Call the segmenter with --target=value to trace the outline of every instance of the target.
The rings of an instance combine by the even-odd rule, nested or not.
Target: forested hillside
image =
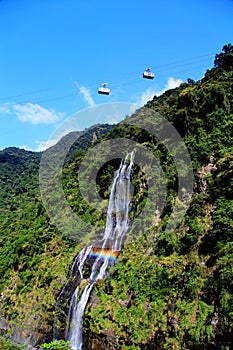
[[[207,72],[202,80],[195,82],[191,80],[175,89],[167,91],[160,97],[156,97],[146,105],[165,116],[176,128],[182,137],[190,153],[195,176],[194,193],[185,218],[179,228],[168,234],[164,229],[163,223],[166,218],[166,212],[162,222],[150,230],[143,236],[125,247],[114,268],[109,279],[99,285],[86,313],[85,324],[87,334],[91,331],[92,337],[100,339],[103,343],[112,342],[114,349],[231,349],[233,342],[233,271],[232,267],[233,257],[232,251],[233,245],[233,181],[232,177],[233,161],[233,47],[229,45],[223,47],[223,52],[217,55],[214,63],[215,67]],[[160,150],[150,138],[144,138],[137,130],[122,123],[119,127],[112,130],[109,136],[119,135],[143,142],[157,155]],[[168,178],[173,176],[168,160],[164,159],[163,166]],[[173,187],[171,182],[168,191],[168,200]],[[169,205],[164,208],[169,211]]]
[[[233,196],[233,189],[233,45],[223,46],[223,51],[216,55],[213,68],[207,71],[204,77],[198,81],[189,80],[175,89],[169,90],[149,102],[146,106],[162,115],[172,123],[182,137],[190,154],[194,173],[194,191],[189,208],[180,226],[168,233],[164,228],[173,206],[177,181],[177,174],[171,159],[159,142],[147,132],[124,121],[105,133],[98,134],[106,141],[119,137],[132,139],[148,148],[160,161],[167,179],[167,198],[161,218],[145,233],[125,246],[112,270],[109,278],[98,282],[85,314],[84,323],[84,335],[92,349],[127,349],[131,350],[176,349],[232,350],[233,338]],[[41,201],[38,185],[38,170],[40,155],[16,149],[9,149],[0,152],[1,203],[0,208],[1,241],[0,250],[1,300],[1,315],[9,324],[14,323],[44,335],[44,340],[51,340],[56,297],[64,284],[74,256],[80,250],[80,245],[60,233],[50,221]],[[73,149],[63,169],[63,185],[67,200],[75,212],[89,222],[101,225],[106,218],[85,206],[78,189],[77,174],[79,165],[86,152],[78,145]],[[134,173],[133,184],[138,190],[135,203],[130,213],[132,220],[142,210],[146,200],[146,189],[142,192],[143,173],[137,168]],[[104,197],[108,197],[111,180],[119,162],[109,162],[99,174],[98,183],[99,191]],[[98,142],[91,131],[91,141]],[[137,114],[129,118],[133,121]]]
[[[51,334],[53,323],[55,298],[66,279],[66,275],[76,251],[74,249],[77,244],[59,232],[51,222],[44,208],[41,198],[39,187],[39,169],[41,154],[11,147],[0,151],[0,234],[0,290],[1,294],[0,299],[1,306],[0,323],[2,318],[8,322],[9,330],[12,334],[11,324],[29,329],[42,334]],[[96,137],[102,135],[113,127],[109,125],[96,125],[76,135],[78,140],[75,147],[71,148],[66,159],[66,165],[74,158],[76,153],[81,154],[92,144]],[[66,135],[54,146],[54,152],[57,157],[56,150],[64,146],[69,140],[70,135]],[[3,331],[7,328],[3,321]],[[21,333],[22,329],[15,332]]]

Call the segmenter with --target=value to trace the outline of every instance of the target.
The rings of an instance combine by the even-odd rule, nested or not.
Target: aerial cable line
[[[59,86],[67,86],[67,83],[66,85],[62,84],[58,85],[57,85],[54,87],[46,88],[35,90],[28,92],[20,94],[14,95],[9,96],[0,98],[0,101],[6,100],[19,97],[25,96],[42,92],[56,89]],[[160,68],[172,66],[177,64],[178,63],[183,62],[187,62],[195,60],[199,58],[206,57],[213,55],[214,54],[208,54],[200,56],[182,60],[171,63],[166,64],[161,66],[157,66],[156,72],[160,71],[164,71],[164,69],[161,70]],[[184,65],[179,65],[180,67],[182,66],[189,65],[194,63],[204,61],[208,59],[204,59],[204,60],[197,61],[188,63]],[[138,73],[138,71],[130,71],[132,72],[128,72],[128,74]],[[97,86],[97,83],[94,87],[94,85],[89,87],[89,88],[93,88]]]
[[[120,85],[115,84],[111,84],[112,88],[123,86],[127,86],[138,83],[139,84],[141,84],[141,81],[135,79],[135,77],[132,79],[128,79],[127,82],[124,82]],[[172,70],[174,71],[170,72],[173,74],[177,74],[192,70],[195,68],[193,67],[192,67],[177,71]],[[156,74],[157,75],[154,76],[159,75],[160,78],[168,76],[168,74]],[[178,67],[184,67],[189,65],[191,64],[185,64],[187,65],[177,66]],[[170,70],[170,68],[168,69],[161,70],[162,73],[163,72],[169,70]],[[194,67],[196,68],[201,68],[202,66],[198,65],[200,66]],[[156,73],[158,72],[161,72],[158,70],[156,70]],[[198,61],[194,62],[197,63],[201,63]]]
[[[178,67],[183,67],[195,64],[196,63],[204,62],[208,60],[206,59],[202,59],[200,60],[196,60],[196,61],[184,64],[176,65],[175,68]],[[171,69],[168,65],[167,67],[169,68],[161,69],[158,68],[157,71],[165,71]]]
[[[76,90],[70,90],[75,92],[73,92],[73,93],[60,96],[53,97],[49,98],[42,99],[38,101],[39,100],[30,101],[30,103],[41,103],[53,101],[62,99],[76,96],[78,95],[78,91]],[[125,82],[124,81],[121,85],[122,86],[128,86],[132,85],[141,84],[141,79],[140,81],[137,79]],[[173,73],[177,74],[185,72],[190,71],[191,68],[187,69],[181,70]],[[120,84],[113,84],[112,86],[113,90],[115,88],[119,88],[121,86],[119,85]],[[28,101],[26,100],[24,101],[18,102],[16,103],[22,104],[28,103]],[[90,87],[87,88],[97,88],[97,84],[92,86]],[[165,77],[168,75],[166,74],[162,74],[164,75],[159,75],[159,77]],[[8,105],[14,105],[15,103],[16,102],[13,102]],[[198,68],[201,68],[203,66],[198,66]]]
[[[157,73],[167,71],[177,67],[177,68],[182,67],[193,65],[194,65],[201,62],[207,61],[207,59],[200,59],[202,60],[197,60],[193,62],[188,63],[180,65],[177,65],[173,67],[172,68],[171,64],[169,68],[166,64],[167,68],[161,69],[158,67],[163,67],[161,66],[157,66],[155,77],[156,77]],[[129,78],[126,80],[121,80],[120,82],[113,84],[110,85],[113,87],[119,87],[123,86],[132,85],[132,82],[135,83],[138,81],[138,75],[137,76],[137,80],[135,80],[136,78],[136,76],[131,79]],[[179,72],[183,72],[188,70],[183,70],[175,73],[178,74]],[[165,75],[160,75],[159,73],[159,77],[163,77]],[[136,72],[135,70],[133,73],[137,73]],[[131,75],[132,77],[132,72],[131,71]],[[164,68],[165,66],[165,65],[163,66]],[[138,82],[141,83],[141,82],[142,81]],[[137,72],[138,73],[138,70]]]
[[[195,57],[188,59],[184,59],[179,61],[175,61],[171,63],[165,64],[159,67],[163,67],[162,68],[167,66],[176,65],[178,63],[180,63],[194,60],[206,57],[207,60],[207,57],[213,56],[216,53],[212,53],[208,54]]]
[[[208,60],[207,56],[208,57],[212,56],[214,54],[210,53],[212,54],[208,54],[191,58],[178,61],[171,63],[166,64],[159,66],[156,67],[156,73],[166,71],[172,69],[172,68],[188,66]],[[63,86],[67,86],[67,84],[61,84],[53,87],[41,89],[30,91],[29,92],[0,98],[0,102],[6,101],[10,99],[15,98],[26,96],[42,92],[51,90],[55,90],[58,87]],[[40,103],[55,100],[57,100],[77,95],[76,94],[78,90],[70,90],[72,91],[76,91],[76,93],[75,92],[71,94],[67,95],[58,96],[44,99],[41,100],[36,102],[31,102],[34,103]],[[132,83],[136,83],[138,81],[137,77],[137,81],[128,79],[119,81],[114,84],[111,84],[114,89],[114,87],[118,87],[120,88],[123,84],[123,86],[132,85]],[[91,88],[96,89],[99,84],[91,85],[86,88],[93,89]],[[131,76],[132,74],[137,73],[138,75],[138,71],[131,72],[127,72],[127,76]],[[186,70],[181,70],[183,71],[176,72],[176,74],[180,73],[181,72],[188,71]],[[22,104],[27,102],[16,102]],[[160,75],[158,76],[163,77],[164,75]],[[182,62],[186,64],[180,64],[178,63],[183,63]],[[15,102],[11,104],[17,103]],[[141,79],[140,82],[141,84]]]
[[[168,70],[172,68],[172,66],[179,67],[190,65],[201,62],[207,61],[210,59],[207,57],[210,57],[214,54],[207,54],[205,55],[199,56],[188,59],[186,59],[158,66],[159,65],[152,67],[155,68],[156,72],[164,71]],[[127,76],[132,76],[132,74],[137,74],[138,77],[138,70],[136,71],[127,71]],[[181,64],[177,65],[178,63],[182,63],[183,62],[188,62],[185,64]],[[128,78],[127,81],[129,80]],[[118,85],[120,85],[119,83]],[[189,62],[191,63],[188,63]]]
[[[68,84],[60,84],[53,87],[50,87],[36,90],[28,92],[15,95],[13,95],[5,97],[0,98],[0,101],[6,100],[14,98],[21,97],[34,94],[42,92],[56,89],[58,87],[64,86],[68,86]]]
[[[73,97],[78,95],[78,91],[76,90],[74,90],[74,92],[70,94],[59,96],[48,98],[42,99],[38,101],[39,100],[30,101],[30,103],[38,103],[36,104],[47,102],[58,100],[66,98]],[[137,79],[126,82],[120,85],[123,86],[128,86],[132,85],[141,84],[141,79],[139,82],[138,77]],[[178,74],[184,72],[190,71],[191,68],[188,69],[182,70],[173,73]],[[25,101],[17,102],[18,104],[22,104],[29,103],[29,101],[27,100],[23,100]],[[114,88],[118,88],[121,86],[118,84],[114,84],[112,85],[111,85],[114,90]],[[97,84],[95,85],[90,86],[87,88],[97,88]],[[159,77],[165,77],[168,75],[166,74],[162,74],[164,75],[159,75]],[[16,103],[14,102],[13,102],[8,105],[13,105]],[[197,67],[199,68],[203,67],[201,66]]]
[[[50,97],[49,99],[49,97],[39,100],[33,101],[29,101],[32,103],[38,103],[49,102],[49,101],[62,99],[67,97],[71,97],[77,95],[77,90],[75,89],[74,89],[67,91],[67,93],[66,94],[62,94],[61,96]],[[27,101],[23,102],[21,103],[27,103]]]
[[[72,97],[77,95],[77,92],[67,95],[65,95],[58,97],[56,97],[39,101],[36,103],[41,103],[50,101],[57,100],[69,97]],[[129,83],[124,84],[124,86],[132,85],[137,83],[138,85],[141,84],[141,81],[138,81],[138,79],[131,82],[127,82]],[[174,73],[178,74],[180,73],[189,71],[191,69],[187,69],[183,70]],[[166,74],[162,74],[164,75],[160,75],[160,77],[165,77],[168,75]],[[115,85],[114,83],[113,88],[119,87],[119,85]],[[91,86],[94,88],[96,88],[96,86]],[[203,66],[199,66],[200,69]]]

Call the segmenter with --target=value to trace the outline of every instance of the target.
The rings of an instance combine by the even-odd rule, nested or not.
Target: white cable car
[[[99,94],[103,94],[108,95],[110,94],[110,89],[106,87],[107,85],[107,83],[103,83],[101,86],[100,88],[99,86],[98,92]]]
[[[155,75],[151,70],[151,68],[147,68],[144,72],[143,74],[143,78],[149,79],[153,79]]]

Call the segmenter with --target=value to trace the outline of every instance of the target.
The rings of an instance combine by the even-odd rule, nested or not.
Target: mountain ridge
[[[156,350],[169,349],[201,349],[205,350],[230,349],[233,341],[233,300],[232,249],[233,241],[232,234],[233,152],[232,148],[233,108],[233,46],[223,46],[223,52],[217,55],[212,69],[206,72],[204,78],[195,83],[190,80],[174,90],[170,90],[148,102],[146,107],[165,116],[175,127],[182,137],[190,154],[195,177],[193,197],[185,217],[178,228],[168,234],[164,229],[172,208],[177,189],[177,172],[167,151],[148,133],[123,121],[101,136],[105,141],[119,137],[132,139],[150,149],[160,162],[167,177],[167,194],[165,206],[161,218],[148,231],[123,249],[108,279],[99,282],[87,308],[84,319],[84,334],[88,347],[95,349]],[[11,194],[13,181],[7,186],[6,178],[1,180],[1,188],[4,192],[4,205],[0,209],[1,240],[0,244],[1,316],[10,324],[20,324],[40,333],[45,341],[51,341],[56,297],[64,285],[74,257],[83,245],[73,241],[58,231],[45,212],[39,191],[37,173],[32,178],[29,165],[28,172],[20,186]],[[105,220],[104,214],[92,209],[84,203],[78,190],[77,171],[86,151],[74,148],[63,169],[63,185],[66,198],[75,213],[88,222],[101,226]],[[130,215],[135,218],[144,207],[147,193],[144,172],[137,168],[134,172],[135,201]],[[107,198],[115,164],[110,162],[102,170],[98,184],[99,190]],[[90,133],[89,140],[91,145],[94,133]],[[216,167],[212,170],[209,163]]]

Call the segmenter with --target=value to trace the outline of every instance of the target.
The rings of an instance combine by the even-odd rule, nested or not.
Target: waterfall
[[[72,271],[75,269],[80,276],[80,283],[76,288],[72,296],[69,308],[68,317],[67,337],[70,341],[72,350],[82,350],[83,339],[82,334],[82,325],[84,312],[90,295],[97,280],[102,279],[107,276],[109,269],[114,263],[117,256],[121,250],[129,227],[129,222],[128,218],[130,198],[130,188],[131,184],[130,179],[131,171],[133,164],[133,152],[127,155],[124,161],[122,161],[114,179],[111,189],[107,214],[106,225],[102,239],[90,246],[83,249],[76,258],[72,267]],[[85,275],[88,273],[83,271],[86,261],[93,261],[88,276]],[[81,291],[81,286],[84,290]]]

